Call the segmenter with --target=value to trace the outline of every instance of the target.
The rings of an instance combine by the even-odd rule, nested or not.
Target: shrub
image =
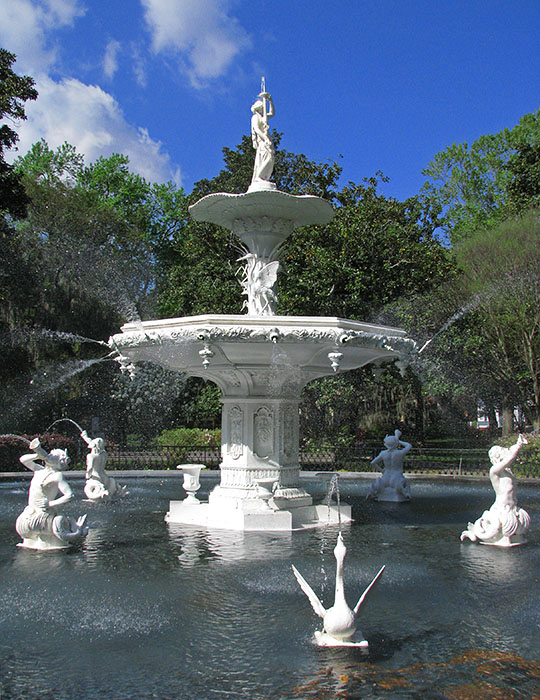
[[[221,431],[217,429],[185,428],[177,428],[162,431],[161,435],[156,438],[156,444],[160,446],[174,446],[187,447],[210,446],[219,446],[221,442]]]

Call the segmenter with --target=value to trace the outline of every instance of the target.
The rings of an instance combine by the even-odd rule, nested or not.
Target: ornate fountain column
[[[255,488],[257,478],[272,478],[277,483],[273,501],[282,508],[312,504],[312,499],[299,485],[299,449],[298,444],[299,422],[299,397],[289,398],[256,397],[241,400],[237,397],[223,398],[221,484],[212,494],[211,499],[247,499],[256,497]]]

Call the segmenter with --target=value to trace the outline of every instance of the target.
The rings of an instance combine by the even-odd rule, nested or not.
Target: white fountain
[[[402,330],[331,317],[295,317],[275,315],[277,296],[275,288],[280,246],[296,227],[329,223],[334,213],[328,201],[312,195],[294,196],[278,190],[269,179],[273,169],[274,151],[268,128],[268,118],[274,115],[274,106],[262,83],[262,90],[252,108],[252,136],[256,153],[253,181],[245,194],[216,193],[208,195],[189,208],[193,220],[221,225],[234,233],[244,248],[242,288],[246,298],[247,315],[206,315],[126,324],[109,342],[123,368],[131,373],[135,362],[147,361],[216,383],[222,391],[222,417],[221,480],[206,503],[191,504],[188,499],[171,502],[167,521],[241,530],[294,530],[338,521],[336,510],[316,504],[299,483],[299,406],[302,388],[316,378],[374,363],[402,360],[415,346]],[[350,506],[342,505],[341,520],[351,520]]]

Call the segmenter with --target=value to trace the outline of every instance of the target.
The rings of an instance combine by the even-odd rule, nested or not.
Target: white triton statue
[[[473,523],[469,523],[467,529],[461,533],[461,541],[468,539],[475,542],[503,547],[508,547],[527,543],[525,536],[530,524],[530,516],[524,509],[518,508],[515,493],[516,480],[510,466],[516,458],[521,446],[528,443],[523,435],[519,435],[517,442],[509,448],[494,445],[489,451],[489,457],[492,465],[489,474],[492,485],[496,495],[495,501],[489,510],[485,511],[480,518]]]
[[[269,133],[268,119],[274,116],[274,106],[270,94],[266,92],[264,78],[261,80],[261,91],[257,99],[252,106],[251,130],[252,144],[256,151],[253,175],[249,191],[256,189],[275,189],[275,185],[269,182],[274,166],[274,146]]]
[[[403,464],[404,458],[411,448],[411,444],[400,440],[401,432],[395,429],[394,435],[387,435],[384,440],[384,445],[386,449],[381,451],[378,456],[373,459],[371,465],[377,465],[382,461],[384,465],[383,474],[371,487],[368,497],[380,501],[402,502],[410,500],[410,488],[408,482],[403,474]]]
[[[86,483],[84,489],[85,494],[87,498],[94,501],[107,500],[112,498],[116,498],[128,495],[126,487],[118,485],[115,479],[108,476],[105,471],[107,456],[106,448],[104,439],[99,437],[91,439],[84,430],[81,434],[82,439],[86,442],[90,450],[86,459],[87,466],[86,471]]]
[[[74,494],[60,470],[68,466],[69,458],[66,451],[61,449],[53,449],[49,454],[41,447],[38,437],[29,443],[33,453],[21,456],[20,460],[23,465],[34,472],[29,489],[28,505],[17,519],[15,527],[17,532],[24,540],[18,546],[39,550],[62,549],[82,541],[88,532],[85,515],[76,520],[67,516],[57,514],[56,508],[71,500]],[[37,459],[42,460],[44,464],[37,463]]]
[[[334,553],[337,562],[335,588],[335,596],[334,605],[327,610],[309,585],[293,565],[292,569],[301,588],[308,598],[316,614],[323,619],[323,630],[314,632],[314,640],[318,646],[350,646],[368,648],[368,642],[364,639],[352,641],[357,630],[356,623],[357,616],[369,593],[380,579],[385,568],[384,565],[379,571],[362,595],[353,610],[349,607],[345,599],[344,584],[344,562],[346,551],[341,532],[339,533]]]

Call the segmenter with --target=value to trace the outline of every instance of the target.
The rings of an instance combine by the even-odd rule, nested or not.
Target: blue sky
[[[116,151],[130,156],[132,168],[153,182],[172,179],[189,191],[196,180],[216,175],[222,165],[222,146],[234,147],[249,130],[251,102],[259,90],[262,74],[275,101],[276,115],[271,125],[283,134],[282,147],[320,161],[339,159],[343,169],[342,183],[361,180],[380,169],[391,179],[384,192],[400,199],[417,193],[423,182],[421,171],[436,153],[454,142],[472,141],[483,134],[514,126],[522,115],[540,108],[540,0],[335,0],[331,3],[313,0],[0,0],[0,45],[18,55],[16,71],[34,76],[41,96],[27,107],[28,120],[18,126],[21,153],[43,136],[52,148],[68,140],[90,161]]]

